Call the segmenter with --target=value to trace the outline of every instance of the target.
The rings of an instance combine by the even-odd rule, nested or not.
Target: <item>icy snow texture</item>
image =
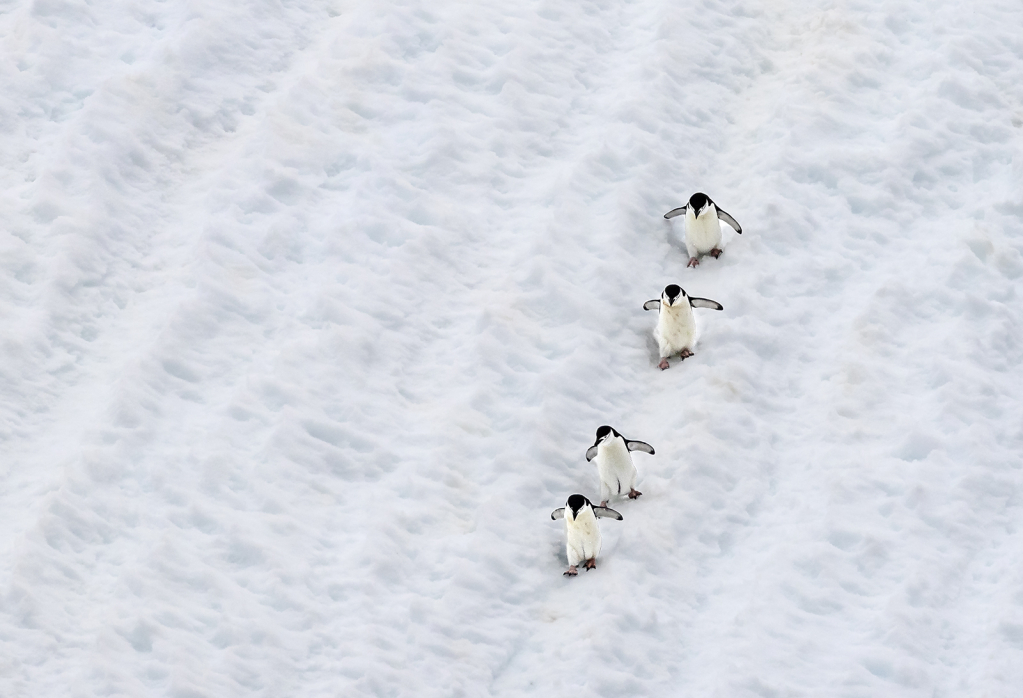
[[[362,3],[9,0],[1,5],[0,258],[0,696],[375,696],[576,695],[576,686],[601,696],[1011,696],[1023,685],[1023,367],[1023,9],[1018,2],[693,2],[582,0]],[[582,456],[604,422],[658,449],[640,464],[640,501],[613,501],[626,520],[605,525],[598,570],[566,580],[562,527],[548,516],[571,492],[597,493],[596,471]],[[642,303],[673,281],[726,307],[706,317],[698,355],[662,374]],[[660,216],[704,190],[744,225],[721,258],[687,271],[680,233]]]

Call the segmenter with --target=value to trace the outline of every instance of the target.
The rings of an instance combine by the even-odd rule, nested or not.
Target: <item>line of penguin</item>
[[[607,506],[612,496],[617,495],[636,500],[642,493],[635,489],[637,472],[630,452],[639,451],[654,455],[654,448],[645,442],[627,439],[609,425],[597,428],[595,442],[586,452],[587,462],[595,461],[600,482],[601,505],[595,506],[582,494],[572,494],[564,506],[551,513],[551,520],[565,519],[566,547],[569,566],[564,576],[577,576],[580,563],[587,569],[595,569],[602,542],[597,518],[623,519],[621,514]],[[692,355],[696,336],[693,308],[724,309],[720,303],[708,299],[688,296],[680,286],[671,283],[663,291],[660,299],[647,301],[643,306],[644,310],[658,310],[658,319],[653,334],[658,344],[661,360],[658,366],[662,371],[669,368],[668,358],[678,355],[683,361]],[[685,245],[690,256],[687,267],[697,268],[703,256],[708,254],[717,259],[722,253],[720,247],[722,236],[720,221],[725,221],[741,235],[741,227],[731,215],[721,209],[705,194],[697,192],[691,196],[688,203],[665,214],[664,219],[685,215]]]

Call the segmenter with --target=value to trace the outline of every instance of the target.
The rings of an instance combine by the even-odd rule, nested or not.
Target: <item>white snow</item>
[[[0,696],[491,696],[596,694],[602,696],[1013,696],[1023,685],[1023,293],[1023,9],[1018,2],[547,0],[469,2],[5,0],[0,17]],[[604,523],[599,569],[566,579],[563,526],[548,517],[571,493],[598,494],[597,472],[583,457],[601,423],[657,449],[639,462],[641,499],[611,502],[625,521]],[[697,355],[661,373],[644,303],[670,283],[724,304],[724,312],[702,313]],[[725,255],[687,271],[681,232],[660,216],[704,190],[744,227],[742,237],[725,228]]]

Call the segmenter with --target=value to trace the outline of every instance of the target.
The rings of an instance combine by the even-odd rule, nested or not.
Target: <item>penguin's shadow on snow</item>
[[[675,227],[670,221],[666,220],[664,222],[667,228],[665,235],[665,239],[669,246],[676,250],[681,250],[685,253],[684,233],[681,225],[677,231]]]
[[[646,346],[648,354],[648,359],[651,367],[656,368],[660,361],[660,350],[657,342],[652,335],[652,329],[650,329],[645,332],[646,338]]]
[[[564,541],[552,541],[549,553],[550,557],[554,559],[559,566],[568,566],[568,560],[566,548]]]

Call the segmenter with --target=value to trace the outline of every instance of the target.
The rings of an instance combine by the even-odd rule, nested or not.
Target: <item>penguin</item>
[[[678,285],[672,284],[665,287],[660,300],[650,300],[643,304],[644,310],[659,309],[658,321],[653,334],[658,343],[661,359],[658,367],[663,370],[669,368],[668,357],[678,354],[682,360],[692,356],[696,333],[695,318],[692,308],[696,307],[723,310],[723,306],[715,301],[703,298],[689,297]]]
[[[655,450],[648,444],[641,441],[628,440],[610,426],[604,425],[597,429],[595,443],[586,451],[586,458],[588,462],[596,459],[601,491],[601,506],[606,506],[612,494],[625,494],[632,500],[643,494],[635,489],[637,472],[629,451],[641,451],[654,456]]]
[[[664,214],[664,219],[670,219],[685,214],[685,244],[690,257],[687,266],[695,268],[699,263],[699,257],[709,253],[716,259],[723,253],[719,247],[722,235],[720,221],[724,220],[739,234],[743,233],[741,227],[732,216],[718,207],[705,193],[697,192],[691,196],[689,203]]]
[[[566,523],[566,547],[569,567],[564,576],[576,576],[579,562],[585,562],[585,569],[595,569],[597,556],[601,546],[601,537],[596,518],[612,518],[619,521],[623,519],[622,515],[616,511],[602,506],[594,507],[588,499],[580,494],[573,494],[568,498],[566,506],[555,510],[551,515],[552,520],[564,518]]]

